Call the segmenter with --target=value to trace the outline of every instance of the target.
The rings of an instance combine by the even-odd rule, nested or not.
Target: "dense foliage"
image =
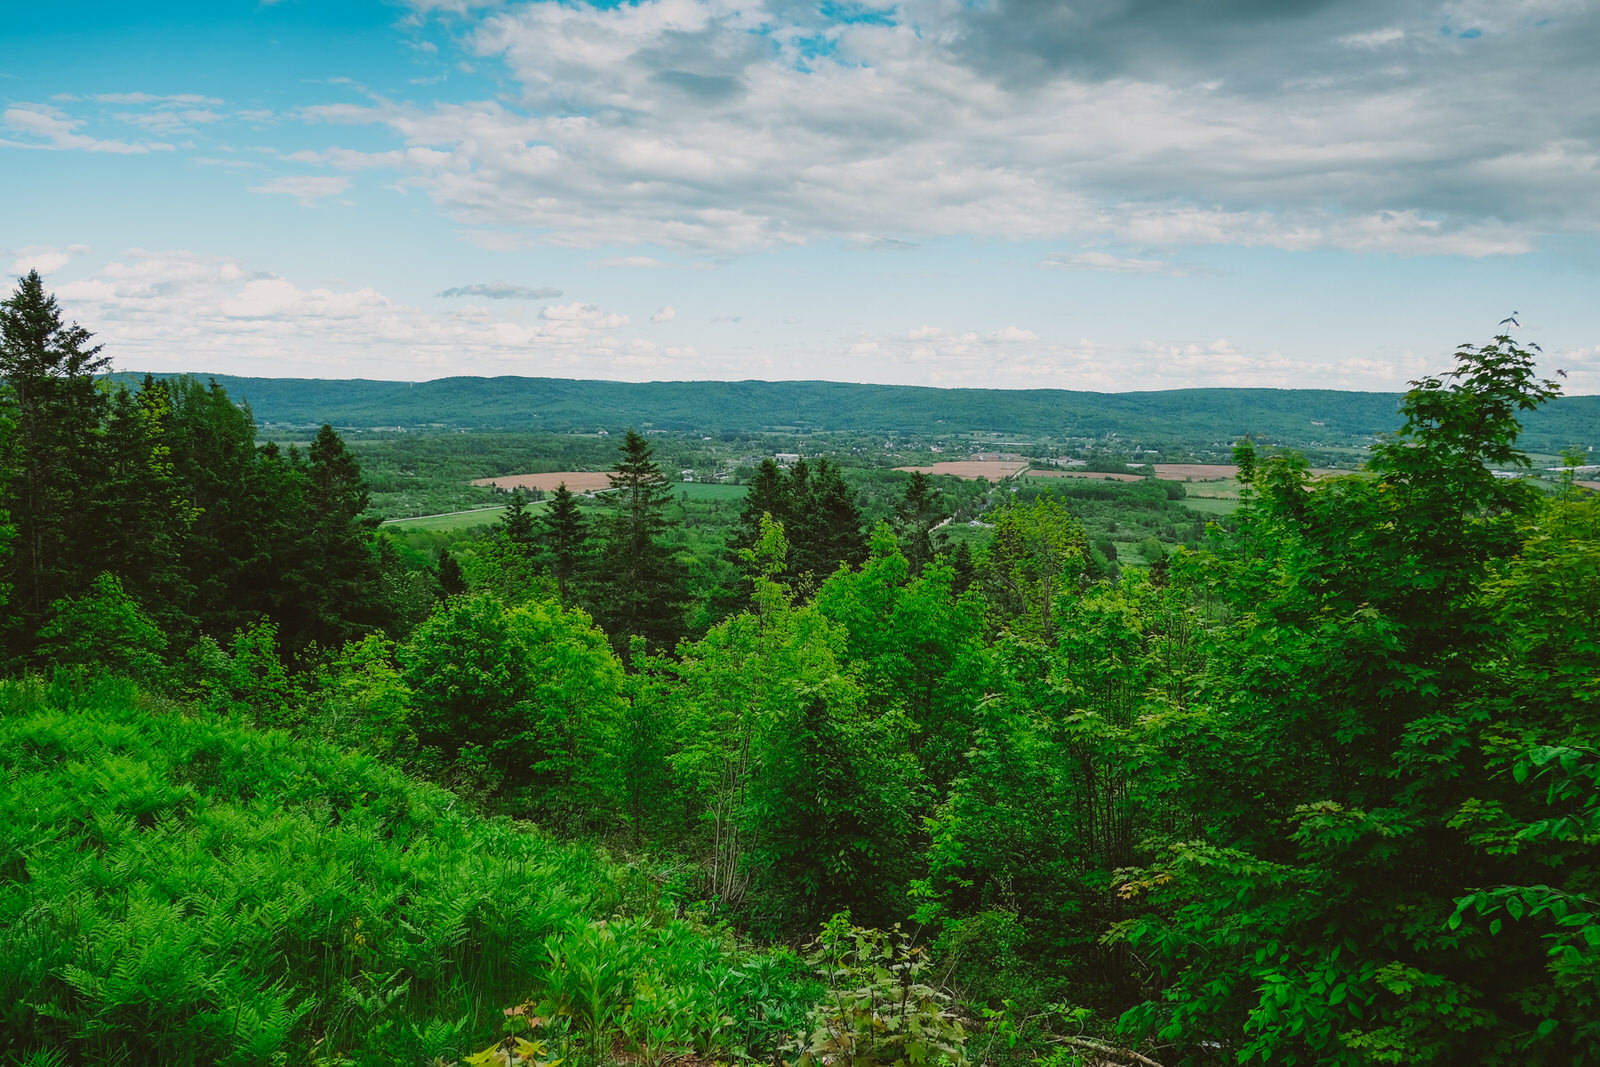
[[[494,1037],[483,1025],[512,1006],[505,1063],[701,1054],[860,1063],[992,1061],[1401,1064],[1600,1063],[1600,502],[1574,485],[1551,494],[1513,477],[1523,419],[1556,393],[1509,334],[1458,352],[1454,370],[1417,381],[1362,471],[1314,479],[1303,457],[1238,446],[1242,505],[1230,524],[1177,536],[1182,500],[1159,485],[1066,484],[1043,493],[942,492],[930,478],[893,474],[893,498],[852,491],[833,464],[760,465],[705,559],[683,549],[680,506],[644,435],[621,435],[607,512],[516,499],[496,527],[422,571],[372,538],[362,473],[331,428],[304,453],[254,445],[250,416],[215,388],[182,381],[83,398],[81,431],[31,439],[15,398],[0,406],[0,540],[12,667],[56,672],[5,687],[1,979],[14,1060],[56,1048],[85,1056],[269,1062],[282,1050],[451,1058]],[[93,353],[27,285],[10,302],[58,328],[6,334],[6,367],[46,366],[69,383]],[[654,857],[675,908],[604,862],[507,824],[465,814],[393,768],[446,785],[465,807]],[[748,960],[717,930],[798,942],[818,930],[827,996],[798,992],[796,956]],[[1096,506],[1114,502],[1151,516],[1149,566],[1117,569]],[[950,513],[982,515],[987,544],[948,543]],[[109,494],[138,535],[85,521]],[[713,930],[668,919],[669,909],[730,925]]]

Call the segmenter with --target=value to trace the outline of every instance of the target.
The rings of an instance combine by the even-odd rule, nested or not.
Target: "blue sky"
[[[453,374],[649,379],[761,378],[1116,390],[1228,385],[1391,389],[1444,366],[1457,343],[1486,341],[1512,311],[1572,392],[1600,392],[1600,18],[1588,0],[1302,0],[1040,0],[786,3],[782,0],[657,0],[620,4],[438,0],[130,5],[66,2],[9,11],[0,58],[0,267],[37,270],[122,369],[419,380]]]

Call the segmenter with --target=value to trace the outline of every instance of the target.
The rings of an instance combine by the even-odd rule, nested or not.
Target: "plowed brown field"
[[[474,480],[471,484],[479,486],[491,486],[504,489],[529,488],[552,491],[564,482],[570,491],[583,492],[611,488],[607,472],[550,472],[552,473],[510,475]]]
[[[895,468],[907,472],[919,471],[930,474],[946,474],[969,480],[984,479],[997,482],[1004,480],[1023,470],[1029,465],[1025,462],[1001,461],[972,461],[947,461],[936,463],[931,466]]]

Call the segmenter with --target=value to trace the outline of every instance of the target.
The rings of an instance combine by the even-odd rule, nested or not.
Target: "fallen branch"
[[[1133,1050],[1110,1045],[1084,1037],[1056,1036],[1053,1040],[1102,1054],[1130,1058],[1149,1067],[1164,1067],[1160,1063]]]

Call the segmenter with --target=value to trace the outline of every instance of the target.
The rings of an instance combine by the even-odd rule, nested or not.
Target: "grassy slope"
[[[451,793],[410,779],[373,758],[208,716],[190,717],[117,681],[74,687],[27,681],[0,683],[0,1001],[0,1062],[114,1062],[182,1064],[305,1062],[314,1048],[325,1062],[418,1063],[484,1048],[499,1036],[505,1006],[543,996],[576,1027],[583,1003],[600,1004],[597,1026],[624,1049],[648,1016],[682,1018],[674,1042],[718,1052],[769,1045],[783,1021],[749,1009],[743,983],[771,985],[772,958],[747,958],[671,915],[654,881],[585,847],[558,844],[509,821],[477,818]],[[695,1019],[734,1019],[714,1037]],[[640,988],[654,997],[640,1010]]]

